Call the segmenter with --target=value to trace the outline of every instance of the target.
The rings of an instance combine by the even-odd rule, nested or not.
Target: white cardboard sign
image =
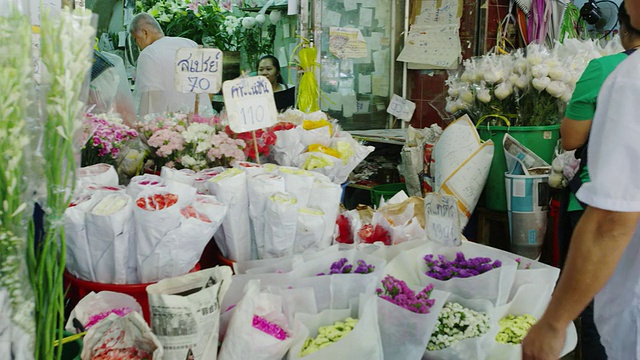
[[[223,53],[219,49],[205,48],[181,48],[176,52],[175,81],[176,90],[183,93],[219,93],[222,81],[222,71]]]
[[[223,93],[225,106],[231,130],[237,133],[245,132],[269,127],[277,124],[277,112],[271,84],[267,78],[263,76],[255,76],[226,81],[223,83]]]
[[[424,208],[426,224],[425,226],[427,239],[449,246],[461,246],[461,233],[457,201],[456,197],[450,195],[435,193],[427,193],[424,199]]]
[[[392,115],[407,122],[411,120],[416,107],[415,103],[401,97],[396,94],[394,94],[391,100],[387,109],[387,112]]]

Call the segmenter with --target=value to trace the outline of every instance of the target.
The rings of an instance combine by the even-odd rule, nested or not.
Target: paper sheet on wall
[[[378,21],[379,24],[387,24],[390,16],[391,8],[391,5],[393,3],[387,0],[378,0],[377,3],[375,10],[376,13],[375,16]]]
[[[362,7],[369,8],[375,8],[377,4],[377,0],[359,0],[360,4],[361,2]]]
[[[341,15],[340,13],[329,10],[323,15],[323,22],[324,22],[326,26],[333,27],[339,27],[340,25]]]
[[[373,9],[369,8],[361,7],[359,17],[360,15],[359,23],[360,27],[368,27],[372,26]]]
[[[461,49],[459,35],[459,24],[454,25],[434,26],[412,26],[405,41],[405,45],[397,60],[405,62],[433,65],[439,68],[457,68],[458,62],[461,55]]]
[[[358,87],[359,93],[371,93],[372,88],[371,83],[371,75],[358,74]]]
[[[344,95],[342,96],[343,104],[343,116],[347,117],[351,117],[357,110],[357,100],[356,95],[357,94],[353,93],[352,94]]]
[[[288,0],[288,8],[287,15],[297,15],[298,13],[298,0]]]
[[[413,24],[420,25],[437,25],[458,24],[460,14],[459,10],[462,5],[461,1],[457,0],[423,0],[421,3],[420,13],[417,14]]]
[[[372,55],[374,66],[374,72],[377,73],[381,73],[387,71],[387,65],[389,61],[390,53],[389,49],[384,49],[386,50],[374,51]]]
[[[382,41],[383,33],[377,32],[372,32],[370,37],[366,38],[369,48],[373,51],[377,51],[382,49]]]
[[[378,74],[372,74],[372,91],[373,95],[380,96],[389,96],[389,86],[390,86],[389,82],[388,75]]]
[[[356,10],[357,8],[357,1],[355,0],[344,0],[344,7],[345,11],[349,11]]]
[[[363,36],[359,29],[355,28],[330,27],[329,40],[329,48],[330,52],[340,59],[353,58],[366,58],[368,54],[367,45]]]

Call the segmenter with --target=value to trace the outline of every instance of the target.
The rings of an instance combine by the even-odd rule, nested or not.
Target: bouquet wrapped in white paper
[[[282,296],[260,291],[260,281],[252,280],[247,284],[244,296],[234,309],[219,355],[219,360],[240,360],[245,359],[268,360],[281,360],[293,343],[292,332],[283,311],[283,300]]]
[[[251,243],[249,213],[249,202],[247,188],[247,174],[241,170],[236,168],[231,168],[210,179],[208,183],[210,194],[214,195],[223,203],[228,206],[228,212],[223,221],[221,229],[215,235],[215,241],[224,256],[235,261],[249,260],[251,257]]]

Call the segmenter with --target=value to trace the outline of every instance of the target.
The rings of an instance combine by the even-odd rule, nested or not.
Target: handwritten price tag
[[[426,224],[425,228],[427,236],[430,240],[449,246],[457,246],[461,245],[461,233],[458,209],[457,200],[454,196],[435,193],[427,193],[424,199],[424,208]]]
[[[185,93],[216,93],[220,91],[222,80],[222,64],[223,58],[222,51],[215,49],[205,48],[207,49],[183,48],[178,50],[176,55],[175,78],[175,84],[177,91]]]
[[[271,84],[265,76],[256,76],[254,77],[242,78],[234,80],[225,81],[223,85],[223,93],[225,105],[231,130],[237,133],[245,132],[269,127],[277,124],[277,112]]]
[[[415,103],[405,99],[395,94],[394,94],[391,100],[387,109],[387,112],[392,115],[407,122],[411,120],[416,107]]]

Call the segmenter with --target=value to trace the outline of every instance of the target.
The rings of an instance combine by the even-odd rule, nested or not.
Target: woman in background
[[[278,111],[282,111],[295,106],[295,87],[289,87],[284,81],[281,75],[280,63],[276,57],[272,55],[268,55],[261,57],[257,64],[257,74],[265,77],[268,79],[272,86],[274,94],[274,98]]]

